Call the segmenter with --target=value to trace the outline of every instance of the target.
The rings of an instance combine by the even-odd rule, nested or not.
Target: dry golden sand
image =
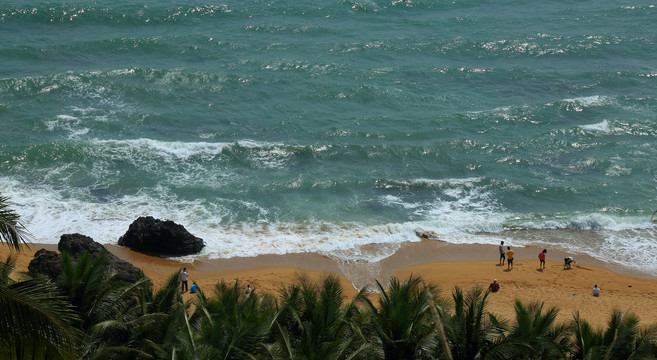
[[[644,274],[633,274],[626,269],[616,267],[586,256],[576,255],[577,264],[570,270],[564,270],[562,258],[567,255],[557,251],[548,251],[547,269],[539,272],[537,255],[540,249],[532,248],[516,248],[516,258],[513,270],[508,271],[506,266],[498,266],[497,246],[487,245],[455,245],[434,241],[424,241],[406,244],[393,255],[375,266],[374,278],[368,280],[374,285],[375,278],[385,285],[391,275],[405,281],[410,275],[422,275],[426,281],[439,287],[444,295],[449,296],[456,285],[466,290],[473,286],[487,287],[494,278],[498,279],[502,290],[489,296],[488,310],[502,318],[512,319],[514,299],[544,302],[546,306],[554,306],[560,309],[559,321],[569,321],[577,311],[594,326],[603,326],[614,308],[631,311],[638,315],[643,325],[657,324],[657,280]],[[342,264],[317,254],[265,255],[252,258],[224,259],[197,259],[190,263],[144,255],[121,247],[108,245],[111,252],[141,268],[157,287],[162,286],[172,274],[177,274],[183,266],[188,269],[191,284],[193,280],[207,293],[220,279],[232,283],[239,280],[241,287],[249,284],[258,292],[278,293],[281,287],[296,281],[302,275],[317,282],[330,273],[338,276],[344,287],[346,296],[351,297],[357,293],[352,281],[368,266],[367,275],[373,274],[369,264]],[[25,271],[35,252],[42,248],[56,250],[56,245],[30,244],[18,257],[17,271]],[[601,297],[592,297],[591,290],[595,283],[603,290]],[[0,255],[4,260],[10,252],[6,245],[0,245]],[[188,292],[184,298],[193,298]]]

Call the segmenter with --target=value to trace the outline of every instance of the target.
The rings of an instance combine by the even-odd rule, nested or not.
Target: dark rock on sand
[[[75,262],[85,252],[89,253],[90,257],[93,259],[103,254],[108,260],[107,271],[116,272],[119,279],[130,282],[136,282],[142,275],[142,271],[126,261],[119,258],[110,252],[101,244],[96,242],[90,237],[80,234],[63,234],[58,244],[58,250],[61,252],[67,251]],[[28,270],[32,272],[41,273],[53,279],[59,276],[61,269],[61,254],[43,249],[36,252],[34,259],[28,264]]]
[[[40,249],[35,253],[34,257],[30,262],[28,266],[28,271],[30,272],[43,274],[52,280],[55,280],[59,275],[61,271],[61,257],[59,253],[52,251],[44,249]]]
[[[171,221],[164,221],[150,217],[140,217],[131,224],[127,232],[119,238],[118,244],[122,246],[128,247],[135,251],[151,254],[178,256],[196,254],[200,252],[205,245],[202,239],[195,236],[188,232],[183,226]]]

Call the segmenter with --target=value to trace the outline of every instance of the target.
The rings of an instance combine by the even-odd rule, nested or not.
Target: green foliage
[[[550,308],[543,312],[543,303],[533,302],[527,305],[523,304],[517,299],[514,307],[515,311],[515,323],[505,336],[504,340],[500,342],[501,347],[514,358],[521,359],[564,359],[571,344],[570,339],[570,332],[568,326],[564,324],[554,324],[559,310],[555,308]]]
[[[411,275],[407,281],[402,283],[395,278],[391,278],[388,291],[385,291],[381,283],[376,282],[381,295],[378,306],[368,301],[369,322],[371,329],[385,359],[417,359],[430,358],[438,347],[438,339],[435,332],[435,323],[433,319],[420,277],[415,277]],[[435,302],[440,302],[437,297]]]
[[[79,319],[70,304],[62,297],[58,295],[58,290],[53,283],[43,278],[35,278],[10,284],[0,283],[0,359],[74,359],[78,346],[78,342],[80,335],[73,325]]]
[[[639,319],[633,314],[622,312],[616,309],[612,313],[608,322],[606,329],[598,330],[594,329],[584,320],[577,313],[572,325],[575,336],[572,359],[599,359],[610,360],[633,359],[655,359],[657,355],[656,349],[657,343],[657,328],[653,326],[643,331],[639,329]]]
[[[21,245],[25,244],[27,239],[30,237],[25,227],[20,222],[20,217],[14,210],[10,208],[8,197],[0,195],[0,242],[6,243],[17,251],[21,251]]]
[[[215,297],[211,298],[206,298],[203,293],[199,292],[196,312],[191,318],[194,329],[199,330],[196,338],[200,344],[196,347],[201,359],[250,359],[260,346],[269,337],[269,329],[274,313],[274,303],[267,298],[257,296],[255,291],[248,295],[244,294],[237,281],[232,286],[221,280],[214,289]]]
[[[451,352],[454,359],[460,359],[464,360],[503,357],[508,350],[504,347],[499,347],[505,328],[504,324],[493,317],[489,318],[485,309],[486,300],[489,292],[484,292],[482,288],[476,287],[465,293],[457,286],[453,294],[454,310],[453,315],[443,315],[443,322],[446,336],[451,347]]]
[[[298,283],[281,290],[281,304],[275,316],[272,329],[275,343],[265,348],[270,358],[298,359],[347,359],[365,355],[370,349],[358,327],[357,321],[361,315],[357,306],[364,301],[364,290],[360,291],[349,303],[344,304],[343,289],[337,277],[330,275],[323,280],[319,285],[300,277]]]

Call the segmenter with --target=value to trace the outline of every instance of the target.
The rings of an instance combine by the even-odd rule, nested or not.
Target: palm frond
[[[21,251],[22,245],[27,246],[27,242],[31,237],[28,231],[20,222],[20,216],[9,206],[9,197],[0,195],[0,242],[4,242],[17,251]]]
[[[79,319],[66,301],[56,294],[56,289],[48,280],[40,278],[34,278],[7,286],[0,286],[0,330],[1,338],[7,340],[4,344],[10,347],[21,347],[36,346],[60,354],[71,356],[75,351],[80,335],[73,326]],[[2,351],[7,351],[4,345]]]

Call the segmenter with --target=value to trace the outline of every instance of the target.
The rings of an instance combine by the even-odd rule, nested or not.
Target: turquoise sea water
[[[104,243],[115,243],[135,218],[145,215],[176,221],[207,242],[206,256],[227,257],[314,251],[346,259],[375,260],[389,255],[404,241],[417,241],[416,228],[436,232],[446,241],[457,243],[497,243],[504,238],[514,245],[533,245],[582,252],[648,273],[657,273],[657,228],[650,218],[657,205],[657,183],[651,172],[657,168],[657,6],[637,1],[223,1],[125,1],[40,2],[0,0],[0,191],[9,196],[37,242],[56,243],[62,233],[80,232]]]

